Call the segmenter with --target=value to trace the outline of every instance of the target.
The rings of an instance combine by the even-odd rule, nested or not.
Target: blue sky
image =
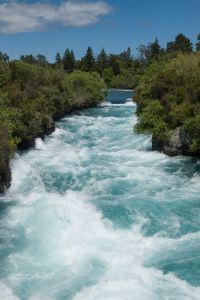
[[[118,53],[130,46],[136,55],[136,49],[139,44],[147,44],[156,38],[157,36],[161,45],[165,46],[166,42],[174,39],[175,35],[181,32],[188,36],[194,43],[197,34],[200,33],[200,0],[107,0],[103,1],[87,0],[70,0],[72,1],[45,0],[32,1],[20,0],[10,1],[0,0],[0,50],[7,53],[12,58],[17,58],[22,54],[34,54],[42,53],[46,55],[50,61],[54,60],[55,55],[58,51],[62,53],[67,47],[73,49],[78,58],[85,53],[87,46],[92,46],[96,54],[103,47],[109,52]]]

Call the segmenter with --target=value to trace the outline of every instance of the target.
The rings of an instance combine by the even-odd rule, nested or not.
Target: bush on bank
[[[9,162],[17,149],[27,149],[34,145],[35,139],[50,133],[54,130],[55,126],[54,121],[75,109],[81,109],[96,105],[102,101],[104,96],[101,90],[106,88],[104,83],[97,73],[87,73],[79,71],[69,74],[69,75],[62,70],[58,69],[54,69],[50,66],[42,67],[25,63],[21,61],[14,61],[10,63],[0,62],[0,192],[2,192],[9,186],[11,177],[10,173]]]
[[[184,133],[183,144],[185,142],[183,154],[200,154],[200,68],[200,52],[194,52],[189,54],[183,54],[179,53],[175,58],[166,58],[157,62],[156,61],[149,66],[141,77],[138,85],[136,89],[136,94],[135,99],[138,105],[137,113],[138,117],[138,123],[135,127],[135,130],[140,133],[151,134],[153,139],[166,144],[175,129],[180,128]]]

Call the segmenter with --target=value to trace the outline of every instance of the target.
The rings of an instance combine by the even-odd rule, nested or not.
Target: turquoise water
[[[58,123],[56,131],[44,141],[37,139],[36,148],[15,158],[12,163],[13,183],[6,196],[2,197],[0,204],[0,299],[7,300],[66,300],[155,300],[200,299],[200,175],[200,161],[190,158],[178,157],[170,158],[160,153],[150,151],[151,143],[149,138],[132,133],[136,120],[134,104],[121,102],[130,96],[130,92],[117,92],[108,95],[113,103],[115,98],[118,104],[104,103],[99,107],[90,109],[67,116]]]

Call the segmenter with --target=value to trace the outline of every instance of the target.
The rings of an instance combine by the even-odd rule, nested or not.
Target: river
[[[35,148],[15,157],[12,163],[12,184],[7,194],[0,199],[0,300],[7,300],[133,300],[184,300],[200,299],[200,161],[193,158],[177,157],[171,158],[161,153],[151,151],[151,138],[133,133],[133,126],[136,122],[135,105],[130,102],[124,103],[126,98],[131,98],[131,91],[112,91],[107,98],[112,102],[105,102],[100,106],[69,115],[57,123],[56,131],[44,140],[37,139]]]

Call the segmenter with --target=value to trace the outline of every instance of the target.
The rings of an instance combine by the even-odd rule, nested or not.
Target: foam
[[[81,116],[70,116],[63,119],[54,133],[43,141],[38,139],[35,147],[41,151],[31,150],[22,156],[16,156],[12,163],[12,185],[4,201],[14,202],[1,217],[0,224],[5,243],[2,245],[8,253],[2,265],[5,274],[0,289],[0,295],[8,295],[7,299],[18,300],[15,295],[23,294],[23,299],[38,300],[50,299],[99,300],[118,300],[198,299],[200,290],[171,273],[165,275],[156,265],[164,258],[168,261],[178,253],[183,256],[194,250],[200,239],[199,232],[181,234],[182,219],[174,212],[173,204],[186,203],[185,195],[190,195],[191,205],[199,199],[199,173],[194,171],[191,177],[183,172],[183,164],[190,164],[190,159],[181,157],[171,159],[162,153],[148,151],[150,141],[149,137],[133,135],[132,126],[136,119],[131,110],[125,107],[119,108],[112,104],[111,108],[98,107],[93,110],[83,112]],[[119,208],[124,210],[131,219],[129,226],[122,226],[115,210]],[[155,234],[145,234],[153,226],[159,228]],[[59,190],[59,184],[66,183],[66,189]]]
[[[45,145],[42,139],[41,138],[37,138],[35,142],[35,149],[40,150],[45,149]]]
[[[103,102],[98,106],[103,107],[130,107],[128,106],[132,107],[136,107],[136,104],[133,102],[128,101],[124,103],[112,103],[108,101],[104,101],[106,102]],[[128,98],[127,100],[129,100]]]
[[[14,294],[12,290],[13,289],[11,289],[5,284],[1,282],[0,283],[0,299],[3,300],[20,300],[20,298],[19,298],[15,295]]]

